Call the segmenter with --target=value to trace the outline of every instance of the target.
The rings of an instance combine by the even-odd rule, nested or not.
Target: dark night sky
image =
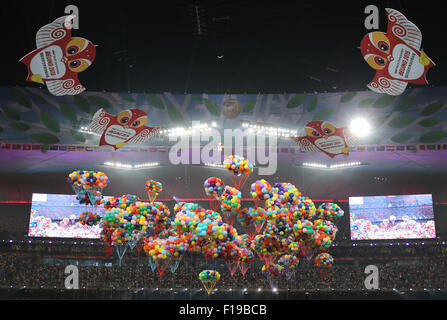
[[[84,37],[98,45],[96,59],[93,65],[80,75],[80,81],[89,91],[158,92],[257,93],[310,92],[366,90],[366,84],[374,77],[374,71],[366,64],[357,48],[363,36],[368,32],[364,27],[364,7],[370,3],[379,6],[381,20],[380,31],[386,31],[385,8],[390,7],[400,11],[421,29],[423,36],[422,47],[437,66],[429,71],[427,78],[431,86],[447,85],[447,67],[442,62],[447,59],[445,40],[444,12],[437,1],[326,1],[235,1],[231,0],[211,1],[172,0],[158,1],[86,1],[44,0],[22,2],[16,1],[2,2],[0,17],[3,45],[1,64],[1,85],[36,86],[25,81],[27,73],[25,66],[18,62],[21,57],[35,49],[35,34],[39,28],[63,15],[65,6],[69,4],[77,5],[80,11],[80,29],[72,31],[72,35]],[[197,26],[194,8],[197,4],[203,35],[197,35]]]

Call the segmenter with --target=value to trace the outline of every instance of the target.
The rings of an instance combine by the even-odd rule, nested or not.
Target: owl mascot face
[[[85,87],[81,85],[78,79],[78,73],[84,71],[91,65],[95,58],[96,54],[96,48],[90,41],[83,38],[71,37],[71,33],[65,21],[69,18],[64,16],[57,19],[53,22],[42,27],[36,34],[36,43],[37,49],[23,57],[20,61],[28,67],[28,74],[27,81],[31,81],[47,85],[48,90],[55,96],[70,95],[75,95],[84,91]]]
[[[306,136],[298,137],[293,137],[292,140],[300,147],[302,152],[316,152],[320,151],[332,158],[340,154],[349,155],[349,147],[358,143],[357,139],[350,131],[347,127],[338,128],[329,122],[325,121],[312,121],[306,124],[305,130]]]
[[[390,95],[399,95],[403,93],[408,83],[421,84],[427,84],[426,75],[427,71],[435,65],[423,51],[419,51],[421,47],[422,39],[421,31],[403,15],[399,12],[393,9],[386,9],[388,21],[388,29],[386,33],[380,32],[373,32],[365,35],[361,42],[360,49],[365,61],[377,72],[374,78],[366,87],[378,93],[384,93]]]
[[[115,150],[129,143],[134,144],[142,143],[158,133],[160,129],[159,127],[150,127],[145,125],[148,119],[147,114],[141,109],[132,108],[127,110],[121,111],[118,115],[113,116],[101,109],[96,112],[90,125],[89,130],[98,134],[101,135],[99,145],[101,146],[106,145],[114,147]]]

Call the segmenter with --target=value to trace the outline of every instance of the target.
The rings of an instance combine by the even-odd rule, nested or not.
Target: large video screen
[[[96,209],[91,206],[81,205],[74,195],[46,194],[34,193],[32,197],[32,202],[30,219],[28,236],[33,237],[75,238],[100,239],[101,227],[98,225],[93,226],[83,225],[79,222],[79,215],[86,211],[91,211],[100,214],[99,209]]]
[[[430,194],[422,195],[375,196],[361,197],[349,197],[350,212],[351,240],[368,240],[391,239],[413,239],[434,238],[436,237],[432,198]]]

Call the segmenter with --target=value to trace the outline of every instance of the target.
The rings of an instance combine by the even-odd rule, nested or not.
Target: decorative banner
[[[95,114],[89,128],[93,132],[102,135],[99,144],[101,146],[105,145],[112,146],[116,149],[118,149],[129,143],[135,143],[133,144],[143,143],[151,137],[155,135],[160,131],[160,127],[150,127],[145,125],[148,119],[146,112],[140,109],[134,108],[122,111],[116,116],[110,115],[102,108],[95,113]]]
[[[47,85],[49,92],[56,96],[69,95],[76,95],[84,91],[85,87],[79,82],[77,74],[88,68],[94,60],[96,55],[96,48],[90,41],[83,38],[75,37],[71,38],[70,25],[68,29],[66,23],[69,23],[68,16],[63,16],[39,29],[36,35],[36,43],[37,49],[24,56],[20,61],[28,67],[28,76],[26,80]]]
[[[380,93],[397,96],[403,93],[408,83],[421,84],[428,84],[426,77],[426,72],[436,64],[421,50],[422,36],[421,31],[401,13],[393,9],[387,8],[388,26],[387,33],[379,32],[371,32],[363,37],[360,48],[363,56],[366,61],[372,68],[376,70],[376,76],[367,86],[370,90]]]
[[[357,143],[357,139],[350,131],[347,127],[337,128],[329,122],[325,121],[310,121],[305,127],[306,136],[292,138],[293,141],[298,144],[303,152],[316,152],[320,151],[323,152],[332,158],[340,154],[349,155],[350,147]]]

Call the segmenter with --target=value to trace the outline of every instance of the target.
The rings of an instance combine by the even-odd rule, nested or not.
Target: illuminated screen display
[[[423,195],[374,196],[362,197],[349,197],[350,214],[351,240],[368,240],[391,239],[413,239],[434,238],[436,237],[432,198],[430,194]]]
[[[33,193],[30,219],[28,237],[73,238],[100,239],[101,228],[99,225],[93,226],[82,225],[79,221],[80,214],[86,211],[90,211],[102,215],[99,208],[95,208],[84,204],[80,205],[75,195],[44,194]]]

